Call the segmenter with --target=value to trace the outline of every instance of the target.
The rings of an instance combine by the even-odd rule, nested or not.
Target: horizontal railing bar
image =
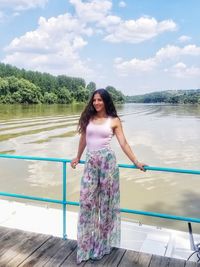
[[[71,160],[60,158],[54,158],[42,157],[26,156],[10,155],[4,154],[0,154],[0,158],[7,158],[18,159],[31,160],[46,161],[60,162],[64,162],[68,163],[72,161]]]
[[[144,166],[145,170],[160,171],[165,172],[182,173],[189,174],[193,174],[200,175],[200,170],[194,170],[186,169],[170,168],[162,167],[148,166]],[[124,168],[130,168],[137,169],[137,167],[133,165],[119,164],[118,165],[119,167]]]
[[[174,220],[184,221],[191,222],[200,223],[200,218],[193,218],[181,216],[177,216],[168,214],[152,212],[142,211],[138,210],[134,210],[122,208],[120,211],[124,213],[128,213],[132,214],[143,215],[147,216],[156,217]]]
[[[50,203],[63,204],[63,201],[61,200],[52,199],[48,198],[44,198],[32,196],[30,196],[19,194],[15,194],[4,192],[0,192],[0,196],[4,196],[16,198],[25,199],[39,201]]]
[[[149,216],[154,217],[164,218],[166,219],[177,220],[191,222],[200,223],[200,218],[193,218],[181,216],[178,216],[167,214],[152,212],[136,210],[122,208],[121,207],[120,212],[125,213],[141,215]],[[77,202],[70,201],[66,201],[66,204],[75,206],[79,206],[79,203]]]
[[[46,161],[63,162],[70,163],[71,161],[72,160],[61,158],[51,158],[26,156],[21,156],[4,154],[0,154],[0,158],[11,158],[16,159],[33,160]],[[154,166],[144,166],[145,170],[148,170],[166,172],[178,173],[191,174],[200,175],[200,170],[183,169],[175,168],[158,167]],[[123,164],[119,164],[117,165],[121,168],[127,168],[136,169],[138,168],[134,165]],[[86,161],[82,160],[78,163],[83,164],[85,164],[85,162]]]
[[[135,214],[140,215],[148,216],[153,217],[162,218],[174,220],[185,221],[189,222],[200,223],[200,218],[193,218],[181,216],[178,216],[167,214],[152,212],[136,210],[122,208],[119,210],[123,213]],[[18,194],[13,194],[4,192],[0,192],[0,195],[3,196],[19,198],[31,200],[41,201],[49,203],[63,204],[75,206],[79,206],[79,202],[70,201],[54,200],[56,199],[43,198],[31,196],[22,195]]]
[[[200,175],[200,170],[181,169],[177,168],[158,167],[154,166],[145,166],[144,169],[147,170],[157,171],[170,172],[178,173],[193,174]],[[121,168],[127,168],[136,169],[138,168],[134,165],[132,164],[119,164],[117,165]],[[84,164],[85,164],[85,161],[81,160],[80,161],[79,163]]]

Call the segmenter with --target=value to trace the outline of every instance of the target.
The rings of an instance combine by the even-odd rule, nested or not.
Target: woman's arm
[[[118,119],[120,118],[117,118],[113,119],[113,130],[122,149],[127,156],[140,170],[145,171],[144,166],[147,164],[141,163],[139,162],[136,157],[128,143],[124,135],[122,125],[120,120]]]
[[[86,146],[86,134],[84,133],[82,133],[80,137],[79,143],[78,150],[76,158],[71,161],[71,167],[73,168],[77,167],[76,166],[79,162],[81,158],[83,152]]]

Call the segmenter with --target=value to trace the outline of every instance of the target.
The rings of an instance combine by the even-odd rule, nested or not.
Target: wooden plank
[[[119,265],[117,266],[122,267],[130,267],[128,266],[135,267],[141,266],[144,267],[148,267],[150,263],[152,256],[151,254],[141,253],[133,251],[131,251],[127,250],[124,255]]]
[[[153,255],[150,263],[149,267],[185,267],[186,261],[184,260],[172,258],[165,257],[163,256]]]
[[[8,249],[6,253],[5,252],[2,259],[0,262],[2,263],[6,263],[6,266],[9,267],[17,266],[23,262],[48,240],[52,236],[42,234],[30,233],[26,236],[26,237],[13,247],[10,249]]]
[[[77,249],[75,249],[66,259],[60,266],[65,267],[77,267],[76,254],[77,256]],[[79,264],[78,267],[80,267],[85,266],[85,262],[83,262]]]
[[[139,266],[149,266],[149,265],[151,261],[152,255],[150,254],[144,253],[140,253],[139,255],[139,259],[138,262]]]
[[[10,245],[3,249],[2,250],[0,258],[0,261],[1,265],[7,265],[5,264],[9,261],[18,254],[18,248],[21,243],[21,242],[28,241],[26,240],[32,236],[30,233],[25,233],[27,232],[20,231],[20,233],[14,243],[12,240],[12,236],[10,237],[9,244]]]
[[[0,227],[0,240],[2,236],[9,232],[10,229],[6,227]]]
[[[127,250],[124,255],[119,265],[119,267],[127,267],[131,266],[133,267],[137,267],[137,263],[139,258],[139,252],[131,251],[129,251]]]
[[[95,267],[98,266],[105,266],[109,267],[113,266],[118,266],[122,258],[126,251],[125,249],[115,248],[113,248],[110,254],[106,255],[101,259],[99,260],[90,260],[86,262],[85,267],[90,267],[95,265]]]
[[[152,255],[151,261],[149,267],[168,267],[170,262],[170,258],[156,255]]]
[[[1,236],[11,231],[14,231],[16,229],[5,227],[0,226],[0,239],[1,237]]]
[[[60,266],[77,267],[76,258],[76,241],[72,240],[67,240],[42,234],[38,234],[4,227],[0,227],[0,267],[17,267],[15,266],[24,267],[39,267],[43,266],[48,267],[56,267]],[[131,251],[127,251],[123,249],[115,248],[110,254],[106,255],[100,260],[89,260],[78,265],[79,267],[83,266],[88,267],[105,266],[110,267],[114,266],[125,267],[195,267],[200,267],[200,263],[170,258],[166,257]]]
[[[76,250],[77,242],[73,240],[63,240],[63,244],[59,247],[57,253],[55,253],[52,257],[44,266],[52,267],[56,267],[61,266],[61,265],[71,254],[72,253]]]
[[[169,267],[185,267],[185,261],[180,259],[170,258],[170,260]]]
[[[16,229],[11,229],[3,227],[0,227],[0,242],[2,238],[7,234],[9,234],[9,233],[14,231]]]
[[[62,238],[54,237],[49,239],[28,258],[21,264],[18,266],[28,267],[32,266],[36,267],[40,267],[45,265],[58,251],[60,246],[62,246],[63,242],[65,241],[61,239]]]
[[[13,229],[7,233],[8,234],[3,235],[0,241],[1,242],[0,253],[0,257],[6,252],[8,248],[12,247],[14,244],[18,243],[19,237],[22,236],[22,232],[18,230],[14,229]]]
[[[200,263],[195,262],[191,261],[186,261],[185,267],[200,267]]]

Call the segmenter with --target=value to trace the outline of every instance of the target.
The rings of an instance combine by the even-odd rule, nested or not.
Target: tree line
[[[57,103],[62,104],[70,104],[76,102],[87,102],[94,90],[96,90],[96,84],[92,81],[87,84],[83,78],[71,77],[63,75],[54,76],[48,73],[43,73],[36,71],[29,71],[12,66],[8,64],[0,63],[0,103],[5,104],[12,104],[17,103],[24,104],[38,104],[40,103],[53,104]],[[115,103],[158,103],[185,104],[200,104],[200,89],[180,90],[172,90],[148,93],[147,94],[131,96],[124,96],[123,93],[112,86],[108,86],[105,88],[110,93]]]
[[[12,66],[8,64],[0,63],[0,103],[5,104],[12,104],[17,103],[24,104],[38,104],[40,103],[53,104],[57,103],[62,104],[69,104],[75,102],[86,102],[89,98],[93,91],[96,90],[96,86],[95,82],[89,82],[87,85],[83,78],[70,77],[65,75],[54,76],[48,73],[43,73],[36,71],[29,71]],[[113,97],[114,102],[119,103],[123,103],[126,97],[118,90],[112,86],[107,86],[106,88]]]
[[[191,89],[187,90],[171,90],[158,92],[154,92],[141,95],[131,96],[126,96],[125,99],[126,102],[137,103],[161,103],[180,104],[200,104],[200,89]]]

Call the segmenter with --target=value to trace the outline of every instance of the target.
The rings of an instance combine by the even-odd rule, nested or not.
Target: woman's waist
[[[93,147],[87,146],[87,150],[86,153],[93,154],[101,153],[100,154],[107,152],[111,152],[114,153],[114,152],[111,147],[110,145],[107,145],[103,146],[95,146],[97,147],[91,146]]]
[[[93,166],[102,166],[102,162],[104,164],[109,164],[109,162],[112,162],[112,164],[116,165],[116,157],[115,153],[110,146],[106,146],[108,147],[103,147],[96,150],[91,150],[87,148],[86,157],[86,162],[90,162],[92,165]]]
[[[103,140],[99,141],[99,140],[97,141],[93,140],[93,141],[91,140],[87,142],[86,143],[87,149],[91,151],[93,150],[97,150],[106,148],[110,148],[110,139],[109,141],[107,140]]]

